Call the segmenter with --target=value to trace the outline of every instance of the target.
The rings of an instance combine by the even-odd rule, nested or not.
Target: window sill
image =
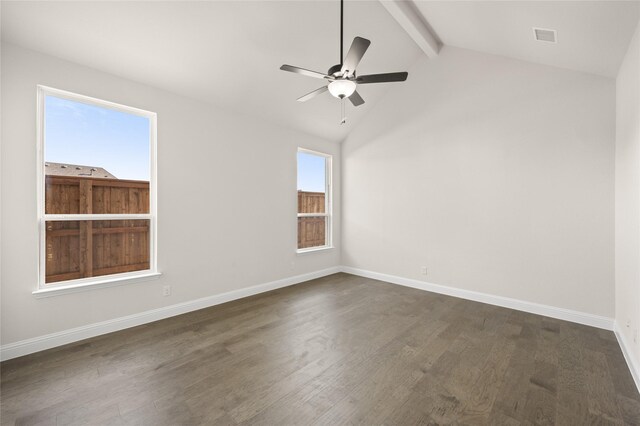
[[[332,250],[336,247],[333,246],[323,246],[319,247],[315,247],[302,249],[299,249],[295,252],[298,254],[305,254],[310,253],[323,251]]]
[[[135,283],[148,281],[158,279],[162,274],[159,272],[144,271],[143,273],[114,275],[102,277],[97,277],[87,282],[87,281],[58,285],[53,285],[49,288],[41,288],[31,293],[37,298],[51,297],[66,294],[87,291],[95,289],[106,288]]]

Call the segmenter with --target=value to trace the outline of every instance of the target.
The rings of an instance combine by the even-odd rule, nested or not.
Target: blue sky
[[[148,118],[51,96],[45,96],[45,161],[102,167],[120,179],[149,180],[150,172],[150,155],[149,151],[150,125]]]
[[[144,117],[47,95],[45,99],[45,161],[63,163],[102,167],[120,179],[149,180],[149,120]],[[321,192],[325,192],[325,158],[298,151],[298,190]]]
[[[302,152],[298,152],[298,190],[317,192],[325,192],[325,158],[320,156],[310,154]]]

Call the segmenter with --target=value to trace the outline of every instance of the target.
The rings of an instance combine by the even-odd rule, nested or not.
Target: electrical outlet
[[[427,275],[427,268],[426,266],[422,266],[421,269],[421,274],[423,275]]]
[[[167,285],[163,287],[163,296],[170,296],[171,292],[171,286]]]

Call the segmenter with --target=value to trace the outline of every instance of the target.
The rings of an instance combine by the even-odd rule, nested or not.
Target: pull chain
[[[342,98],[341,101],[341,121],[340,123],[341,125],[346,123],[345,106],[345,98]]]

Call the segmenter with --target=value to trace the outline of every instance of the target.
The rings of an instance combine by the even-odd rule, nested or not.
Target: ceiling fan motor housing
[[[327,75],[337,77],[341,75],[342,65],[343,64],[337,64],[333,66],[328,70]],[[355,78],[355,70],[350,74],[352,74],[352,78]]]

